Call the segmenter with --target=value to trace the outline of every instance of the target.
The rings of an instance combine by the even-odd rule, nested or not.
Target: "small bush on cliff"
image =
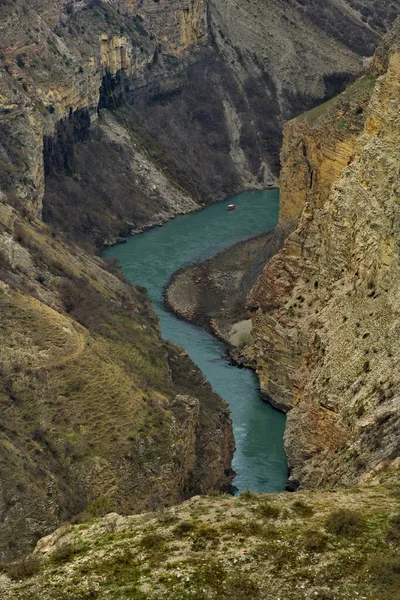
[[[14,580],[18,580],[26,578],[31,577],[39,572],[41,564],[40,558],[34,555],[29,555],[21,560],[12,563],[6,566],[5,571],[8,576],[9,577]]]
[[[338,509],[340,510],[333,511],[330,516],[326,519],[325,526],[330,533],[340,536],[349,537],[356,537],[361,534],[365,526],[365,519],[358,513],[354,511],[346,509]]]
[[[56,564],[66,562],[70,560],[73,556],[77,554],[82,550],[76,542],[69,541],[69,542],[65,541],[57,545],[51,555],[51,561]]]
[[[294,512],[300,516],[305,517],[311,516],[314,512],[312,508],[306,504],[301,501],[296,501],[292,504],[291,508]]]
[[[265,503],[260,503],[255,509],[257,513],[261,516],[265,518],[278,518],[281,512],[279,508],[267,502],[263,502]]]

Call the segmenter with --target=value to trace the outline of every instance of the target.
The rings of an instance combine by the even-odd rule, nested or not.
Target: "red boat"
[[[236,206],[233,204],[229,204],[226,209],[227,211],[231,211],[236,209]]]

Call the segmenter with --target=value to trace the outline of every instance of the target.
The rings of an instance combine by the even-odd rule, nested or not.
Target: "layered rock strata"
[[[62,232],[73,214],[77,217],[67,234],[98,244],[194,208],[198,202],[209,202],[245,188],[259,188],[276,179],[283,121],[337,91],[362,69],[362,55],[370,55],[386,25],[395,17],[396,9],[389,0],[380,8],[382,23],[371,9],[366,25],[357,10],[347,2],[337,9],[336,2],[314,7],[312,14],[307,4],[252,1],[246,9],[232,0],[190,1],[71,0],[25,3],[20,0],[8,0],[0,6],[1,118],[1,185],[13,204],[40,216],[44,197],[44,217]],[[103,192],[93,191],[93,161],[102,162]],[[118,123],[118,131],[111,132],[104,111],[113,111]],[[76,116],[86,114],[89,119],[85,132],[76,129]],[[147,179],[143,155],[155,166]],[[58,147],[57,168],[49,168],[54,158],[51,148]],[[108,213],[102,227],[98,216],[100,212]],[[333,14],[337,28],[326,27]],[[357,47],[345,41],[353,38],[359,42]],[[103,206],[94,208],[96,198]]]
[[[282,217],[300,214],[296,230],[287,240],[282,250],[270,261],[250,295],[258,370],[263,393],[276,406],[289,411],[285,443],[294,478],[300,480],[304,486],[351,484],[380,463],[393,460],[400,452],[398,431],[400,415],[398,356],[396,341],[399,335],[399,267],[397,246],[400,228],[398,207],[400,166],[398,153],[400,130],[398,102],[400,86],[399,23],[378,53],[370,74],[360,80],[337,99],[289,123],[286,129],[283,153],[282,194]]]

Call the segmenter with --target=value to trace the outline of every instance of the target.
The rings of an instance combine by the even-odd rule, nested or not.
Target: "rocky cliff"
[[[33,2],[7,0],[0,5],[0,23],[1,185],[11,203],[44,218],[64,234],[101,245],[116,236],[144,227],[245,188],[258,188],[274,180],[277,173],[282,124],[288,118],[334,94],[362,69],[362,56],[370,54],[399,8],[389,0],[380,5],[379,16],[371,8],[365,17],[353,3],[267,2],[252,0],[246,10],[234,0],[114,1],[104,2],[100,0]]]
[[[398,205],[400,165],[398,152],[400,131],[398,100],[400,96],[400,25],[399,21],[377,54],[371,71],[336,99],[287,124],[283,154],[281,219],[298,218],[297,228],[288,238],[282,250],[270,261],[250,295],[249,303],[253,311],[253,329],[262,391],[273,404],[289,412],[285,441],[293,476],[305,486],[352,484],[377,465],[395,459],[400,451],[398,434],[400,410],[397,340],[399,335],[399,275],[398,238],[400,229]]]

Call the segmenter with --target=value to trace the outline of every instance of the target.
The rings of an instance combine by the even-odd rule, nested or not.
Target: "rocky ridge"
[[[250,295],[249,304],[253,311],[253,331],[261,389],[274,405],[289,411],[285,441],[293,477],[305,486],[351,485],[381,462],[394,460],[399,454],[398,436],[400,407],[396,343],[398,336],[398,201],[399,163],[398,150],[400,129],[398,103],[400,84],[399,21],[376,56],[371,72],[351,87],[339,98],[292,121],[286,128],[281,181],[282,219],[299,215],[298,225],[277,255],[271,259]]]
[[[399,567],[399,521],[396,473],[396,468],[375,473],[369,485],[354,489],[265,495],[246,493],[237,498],[218,496],[196,497],[181,505],[161,512],[128,517],[112,513],[102,519],[62,528],[38,542],[34,554],[23,561],[6,566],[0,577],[0,593],[5,600],[55,600],[61,597],[71,600],[110,598],[144,600],[167,598],[171,600],[241,600],[245,599],[260,600],[328,600],[394,600],[398,599]]]
[[[245,12],[234,0],[213,2],[178,0],[173,2],[77,0],[25,3],[20,0],[8,0],[1,5],[1,107],[2,146],[0,168],[2,187],[13,204],[41,215],[56,228],[74,238],[100,245],[116,236],[129,233],[245,188],[259,188],[276,178],[283,120],[330,96],[361,71],[363,55],[371,54],[387,24],[395,17],[396,6],[386,0],[380,10],[382,21],[372,12],[364,24],[361,14],[343,2],[337,13],[337,32],[325,28],[335,4],[315,5],[314,16],[322,15],[317,24],[298,2],[250,2]],[[339,32],[343,30],[358,41],[357,49],[345,44]],[[96,163],[104,178],[95,186]],[[12,148],[6,142],[13,137]]]

